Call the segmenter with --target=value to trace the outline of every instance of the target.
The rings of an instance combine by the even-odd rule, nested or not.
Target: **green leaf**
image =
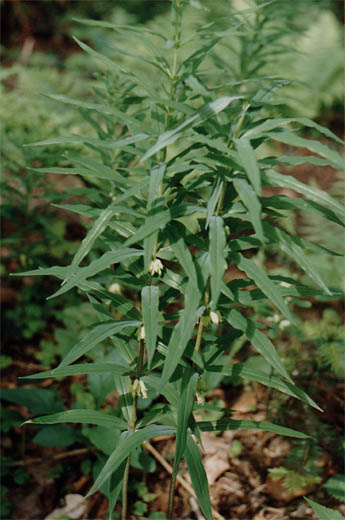
[[[46,426],[41,429],[34,437],[32,441],[42,446],[56,447],[60,446],[65,447],[72,445],[80,440],[78,433],[72,426],[66,426],[59,425],[55,426]]]
[[[145,337],[148,359],[148,367],[150,368],[156,346],[160,316],[159,309],[159,287],[150,285],[143,288],[141,292],[141,303],[145,333]]]
[[[179,464],[184,454],[187,438],[188,423],[192,414],[198,379],[199,377],[198,373],[194,373],[188,368],[184,373],[181,383],[181,396],[178,407],[177,412],[176,444],[173,471],[173,475],[176,475]]]
[[[70,270],[72,266],[65,268],[67,275],[65,274],[66,283],[57,291],[53,295],[49,296],[49,299],[59,296],[74,287],[79,286],[88,278],[94,276],[108,267],[113,264],[121,262],[129,258],[143,255],[143,251],[136,249],[124,248],[117,251],[109,251],[96,260],[92,261],[87,267],[78,267],[72,271]],[[40,269],[37,271],[25,273],[26,274],[37,274],[35,275],[46,274],[54,274],[55,271],[51,271],[48,270],[44,273]],[[59,274],[61,271],[56,271]]]
[[[288,197],[281,195],[277,195],[272,197],[262,197],[261,202],[264,207],[270,207],[278,209],[297,209],[301,211],[308,211],[316,213],[333,222],[341,226],[345,227],[345,222],[337,217],[334,212],[327,207],[322,206],[316,202],[301,198],[297,197]]]
[[[82,49],[90,55],[95,58],[99,60],[107,66],[131,78],[132,82],[133,81],[142,87],[148,92],[150,96],[154,96],[155,92],[149,88],[148,83],[141,81],[137,76],[123,68],[106,56],[99,53],[84,43],[79,40],[75,37],[72,37]]]
[[[312,508],[314,512],[318,519],[319,520],[344,520],[344,517],[337,511],[331,509],[327,507],[321,505],[305,497],[304,498]]]
[[[205,367],[208,371],[232,377],[240,377],[249,381],[256,381],[268,387],[274,388],[279,391],[296,398],[302,401],[320,411],[322,410],[305,392],[293,384],[278,377],[272,375],[268,375],[264,372],[258,369],[253,370],[240,363],[229,366],[209,365]]]
[[[295,324],[295,319],[291,313],[281,294],[279,287],[275,286],[274,284],[263,270],[257,266],[253,260],[245,258],[245,257],[239,254],[235,254],[233,258],[239,269],[245,272],[249,278],[255,282],[256,284],[273,304],[283,313],[290,322]]]
[[[189,250],[183,237],[180,236],[177,229],[170,227],[168,234],[170,241],[170,245],[177,259],[181,265],[188,277],[196,287],[198,285],[197,280],[197,275],[195,267],[192,256]]]
[[[214,431],[237,430],[258,430],[267,431],[281,435],[291,437],[304,439],[306,438],[310,438],[310,436],[298,431],[271,423],[267,421],[234,420],[232,419],[223,418],[216,421],[206,421],[196,422],[201,431]]]
[[[153,210],[152,214],[149,214],[146,219],[144,224],[138,229],[136,233],[125,242],[125,247],[139,242],[150,235],[156,231],[160,229],[164,229],[166,225],[171,219],[171,213],[169,209],[156,209],[158,210]]]
[[[105,465],[95,481],[92,487],[86,496],[86,498],[96,492],[102,485],[118,468],[133,450],[149,439],[159,435],[170,435],[175,433],[175,429],[171,427],[156,425],[151,425],[136,431],[129,431],[126,437],[122,438],[116,449],[108,459]]]
[[[240,161],[244,168],[248,176],[248,178],[257,195],[260,196],[261,192],[261,184],[260,171],[255,155],[254,151],[249,140],[243,137],[239,139],[234,139],[235,144],[238,152]]]
[[[335,168],[341,170],[345,170],[345,161],[344,157],[334,150],[331,149],[318,141],[314,141],[309,139],[302,138],[291,132],[285,131],[280,131],[278,132],[270,132],[266,134],[273,139],[286,144],[293,146],[305,148],[323,157]]]
[[[118,395],[118,409],[120,410],[128,425],[132,424],[131,423],[133,412],[133,397],[131,391],[131,380],[129,376],[114,376],[114,383],[115,389]]]
[[[243,137],[251,138],[249,139],[257,138],[276,128],[281,128],[285,125],[295,122],[302,124],[304,126],[314,128],[318,130],[322,134],[336,141],[342,145],[344,145],[344,141],[328,129],[305,117],[301,117],[299,118],[281,118],[269,119],[250,129],[246,131],[243,135]]]
[[[84,137],[77,135],[54,137],[44,140],[26,144],[22,146],[30,147],[37,146],[62,145],[89,144],[96,148],[111,149],[124,149],[125,147],[147,139],[150,135],[145,133],[141,133],[132,136],[120,139],[114,139],[104,140],[88,137]],[[93,109],[102,113],[106,113],[118,115],[119,112],[107,107],[93,103],[80,102],[77,100],[70,100],[76,103],[70,103],[86,108]],[[123,114],[122,119],[127,122],[127,116],[130,120],[130,116]],[[51,173],[59,173],[59,171],[55,172],[55,168]],[[57,168],[57,170],[61,170],[61,168]]]
[[[287,188],[291,189],[303,195],[307,198],[321,205],[330,208],[343,222],[345,219],[345,207],[330,196],[327,192],[300,182],[293,177],[287,175],[283,175],[273,170],[266,170],[263,175],[266,184],[276,186]]]
[[[98,324],[80,341],[72,348],[61,362],[58,368],[62,368],[72,363],[90,350],[96,345],[107,338],[119,332],[124,329],[133,327],[137,327],[142,323],[139,321],[131,321],[127,321],[107,322]]]
[[[32,423],[33,424],[45,424],[68,423],[78,423],[93,424],[111,428],[126,429],[127,427],[126,423],[117,417],[105,413],[100,411],[84,409],[76,409],[63,412],[27,420],[24,424]]]
[[[82,241],[81,245],[73,259],[70,267],[72,272],[77,267],[89,252],[95,241],[103,232],[106,227],[108,222],[114,215],[114,205],[112,202],[106,209],[102,211],[97,219],[91,228],[88,232],[86,236]],[[66,283],[68,277],[62,282]]]
[[[229,324],[235,328],[240,329],[245,334],[247,338],[252,344],[261,354],[268,363],[281,375],[286,378],[289,382],[294,384],[282,363],[273,345],[267,336],[264,334],[256,327],[254,322],[244,317],[245,316],[235,309],[234,309],[225,317]]]
[[[191,280],[189,281],[186,288],[185,295],[185,307],[181,314],[178,324],[174,327],[168,346],[168,352],[166,357],[162,375],[160,389],[162,389],[168,382],[176,368],[181,358],[194,331],[195,325],[200,315],[203,311],[203,308],[199,308],[200,294],[198,289]]]
[[[114,170],[101,164],[93,169],[84,168],[79,166],[79,167],[66,168],[62,167],[38,168],[30,168],[30,170],[39,173],[48,173],[68,175],[75,175],[86,176],[104,179],[120,183],[122,185],[127,184],[127,180]]]
[[[345,475],[339,474],[335,475],[329,479],[327,481],[323,486],[331,496],[335,497],[338,501],[345,502]]]
[[[218,301],[222,286],[222,284],[226,267],[225,254],[226,238],[223,220],[221,217],[214,216],[210,218],[209,235],[209,247],[210,269],[211,295],[212,295],[211,308],[215,309]]]
[[[276,227],[272,226],[268,223],[264,223],[264,228],[267,236],[279,245],[280,249],[292,258],[306,273],[316,284],[324,290],[326,294],[330,295],[332,294],[321,277],[313,267],[308,260],[299,244],[300,240],[296,237],[290,235]]]
[[[142,162],[149,158],[162,149],[175,142],[182,134],[184,130],[195,126],[222,111],[233,101],[241,98],[241,96],[235,96],[231,97],[225,96],[227,97],[222,97],[203,106],[192,116],[186,119],[175,128],[172,130],[167,131],[160,135],[154,146],[151,147],[144,155],[141,159]]]
[[[255,192],[249,184],[243,179],[235,179],[233,182],[235,188],[240,197],[241,200],[245,206],[248,210],[253,227],[260,241],[264,243],[265,241],[262,224],[261,211],[261,205],[259,200]]]
[[[15,403],[21,406],[27,407],[29,411],[35,414],[41,414],[55,412],[59,412],[64,409],[63,404],[59,395],[56,391],[40,388],[3,388],[1,391],[1,398],[12,403]]]
[[[207,520],[213,520],[207,477],[202,461],[201,455],[199,449],[190,435],[188,433],[186,447],[184,455],[188,468],[195,493],[200,507]]]
[[[166,164],[165,163],[155,167],[151,169],[148,193],[147,208],[148,213],[152,209],[154,202],[161,196],[162,186],[163,177],[166,170]],[[157,242],[158,234],[158,230],[153,233],[144,239],[144,265],[145,271],[149,271],[150,264],[152,259]]]
[[[131,368],[111,363],[83,363],[81,364],[76,364],[60,368],[58,368],[26,376],[21,377],[20,379],[39,379],[59,377],[64,377],[72,375],[90,374],[94,373],[99,374],[108,373],[112,373],[116,375],[126,375],[131,373]]]

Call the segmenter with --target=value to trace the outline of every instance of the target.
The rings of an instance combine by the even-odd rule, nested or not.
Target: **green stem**
[[[127,460],[123,480],[122,497],[122,501],[121,520],[127,520],[128,494],[128,486],[131,454],[129,454]],[[139,340],[139,351],[137,368],[136,373],[137,379],[140,379],[142,372],[144,362],[145,348],[145,344],[144,340]],[[137,391],[133,397],[132,413],[130,426],[129,430],[135,430],[136,426],[137,416],[137,407],[138,395]]]
[[[171,479],[169,491],[169,496],[168,507],[167,516],[168,520],[172,520],[173,518],[173,508],[174,494],[176,478],[176,472],[173,472]]]
[[[121,520],[127,520],[127,514],[128,494],[128,482],[129,478],[130,460],[131,456],[129,455],[127,459],[123,480],[122,497],[122,499]]]

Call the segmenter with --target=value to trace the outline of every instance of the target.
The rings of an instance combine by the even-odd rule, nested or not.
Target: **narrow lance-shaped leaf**
[[[143,288],[141,294],[141,302],[145,334],[145,341],[147,350],[148,362],[148,367],[150,368],[155,350],[158,332],[158,324],[160,319],[159,306],[159,287],[150,285]]]
[[[214,188],[213,192],[209,199],[207,203],[207,212],[206,225],[206,229],[209,225],[210,219],[215,212],[216,206],[221,195],[224,183],[218,179],[215,187]]]
[[[298,238],[292,236],[273,226],[268,223],[265,223],[265,230],[268,236],[278,243],[281,250],[290,256],[293,260],[297,262],[300,266],[312,280],[324,290],[326,294],[330,295],[332,294],[321,277],[313,267],[304,253],[298,242]]]
[[[151,438],[160,435],[170,435],[175,433],[175,429],[171,427],[156,425],[151,425],[136,431],[130,431],[126,437],[120,442],[114,452],[111,454],[102,470],[98,476],[86,497],[90,496],[98,490],[106,480],[108,478],[117,470],[120,465],[128,456],[128,455],[144,442]]]
[[[33,424],[47,424],[70,423],[75,423],[92,424],[110,428],[123,429],[127,429],[127,424],[119,418],[115,416],[107,414],[101,411],[84,409],[76,409],[35,418],[28,420],[24,424],[30,423]]]
[[[125,470],[127,464],[127,460],[122,462],[116,472],[116,474],[109,478],[109,490],[108,497],[109,503],[108,507],[107,520],[113,520],[114,516],[113,513],[121,491],[123,483],[123,479]]]
[[[207,371],[226,375],[232,377],[240,377],[249,381],[256,381],[268,387],[273,388],[279,391],[302,401],[320,411],[322,410],[305,392],[293,384],[281,379],[277,376],[269,375],[259,370],[253,370],[239,363],[230,366],[218,365],[211,365],[207,366]]]
[[[327,207],[321,205],[313,201],[305,199],[298,197],[289,197],[281,195],[277,195],[272,197],[265,197],[261,198],[261,203],[266,207],[270,207],[278,209],[297,209],[303,211],[307,211],[314,212],[335,223],[344,227],[345,227],[345,222],[337,217],[334,212]]]
[[[211,304],[212,309],[216,308],[222,286],[222,284],[226,267],[225,254],[226,238],[223,220],[221,217],[214,216],[210,218],[209,235],[209,248],[210,270],[211,293],[212,297]]]
[[[169,209],[159,209],[152,214],[147,217],[144,224],[138,229],[136,233],[125,242],[125,245],[128,246],[139,242],[150,235],[156,231],[160,229],[164,229],[165,225],[171,220],[171,214]]]
[[[67,366],[66,367],[58,368],[21,377],[20,379],[39,379],[59,377],[64,377],[73,375],[110,373],[114,373],[116,375],[128,375],[132,373],[132,371],[128,365],[128,367],[111,363],[84,363],[80,364],[76,364]]]
[[[186,244],[184,239],[178,233],[174,228],[170,228],[168,235],[170,239],[170,246],[179,262],[190,280],[197,286],[197,275],[194,263],[193,258]]]
[[[258,267],[253,260],[246,258],[240,254],[235,254],[233,257],[235,262],[240,270],[244,271],[256,284],[273,304],[282,312],[291,323],[295,323],[295,319],[291,313],[280,292],[280,289],[272,282],[264,271],[264,270]]]
[[[330,509],[330,508],[323,506],[306,497],[304,497],[304,498],[312,508],[318,519],[319,520],[343,520],[344,518],[338,511]]]
[[[197,424],[201,431],[215,431],[238,430],[260,430],[267,431],[281,435],[303,439],[309,438],[310,436],[301,432],[289,428],[276,425],[267,421],[236,420],[224,418],[217,421],[199,421]]]
[[[147,211],[150,212],[154,202],[161,194],[163,177],[166,170],[166,165],[165,163],[151,169],[150,176],[149,187],[148,192]],[[157,243],[158,233],[158,229],[156,231],[144,239],[144,267],[146,272],[148,271],[154,252]]]
[[[97,325],[79,342],[72,348],[61,362],[58,368],[64,367],[72,363],[90,350],[95,346],[102,341],[126,328],[137,327],[140,325],[141,321],[119,321],[117,322],[111,322],[101,323]]]
[[[81,246],[74,257],[72,261],[71,268],[73,269],[78,266],[85,257],[89,252],[96,239],[101,235],[106,227],[109,220],[113,217],[114,213],[114,204],[112,203],[103,211],[101,213],[98,218],[94,223],[92,227],[88,232],[86,236],[82,241]],[[68,280],[66,278],[63,283],[64,283]]]
[[[266,170],[263,175],[263,177],[267,185],[277,186],[291,189],[303,195],[307,198],[323,206],[329,207],[343,222],[345,219],[345,207],[340,203],[334,199],[326,192],[317,188],[307,185],[290,176],[280,174],[273,170]]]
[[[323,157],[329,161],[330,165],[337,169],[344,170],[345,166],[345,161],[344,157],[334,150],[331,149],[325,145],[317,141],[312,140],[303,138],[291,132],[285,131],[278,132],[271,132],[266,134],[273,139],[286,144],[293,146],[305,148]]]
[[[203,311],[203,307],[199,307],[200,297],[200,293],[198,289],[190,279],[187,285],[185,293],[185,307],[181,314],[180,320],[173,330],[168,346],[168,352],[165,361],[162,375],[160,383],[160,390],[166,385],[176,368],[181,358],[194,331],[195,325],[200,316]]]
[[[154,146],[151,147],[142,158],[141,162],[149,158],[156,153],[174,142],[182,135],[183,130],[194,126],[215,115],[223,110],[233,101],[242,98],[239,96],[234,96],[232,97],[222,97],[203,106],[192,116],[188,118],[178,125],[175,129],[164,132],[158,139]]]
[[[200,451],[190,434],[188,434],[186,447],[184,455],[188,468],[194,489],[201,509],[207,520],[213,520],[207,477],[202,461]]]
[[[96,260],[95,260],[85,267],[79,267],[72,272],[68,269],[72,267],[67,268],[67,275],[65,278],[66,282],[59,290],[49,297],[49,299],[60,295],[66,292],[76,286],[80,286],[86,279],[96,275],[114,263],[118,263],[129,258],[143,255],[143,251],[136,249],[124,248],[114,252],[109,251]],[[38,270],[37,275],[41,274]]]
[[[118,408],[121,412],[129,427],[130,423],[131,425],[133,410],[133,397],[131,391],[131,381],[130,377],[126,376],[114,376],[114,386],[116,391],[118,395]]]
[[[265,241],[262,224],[261,215],[261,204],[255,192],[249,184],[243,179],[235,179],[233,183],[237,192],[239,195],[241,200],[248,210],[251,220],[253,226],[259,239],[263,243]]]
[[[131,80],[139,85],[153,97],[156,93],[150,88],[148,83],[141,80],[134,74],[128,71],[106,56],[96,51],[86,44],[80,41],[78,38],[75,37],[73,38],[80,47],[86,52],[93,57],[94,57],[102,62],[107,66],[131,78]]]
[[[30,168],[30,170],[39,173],[49,173],[65,175],[78,175],[82,176],[99,178],[117,182],[122,185],[126,184],[126,179],[110,168],[104,169],[109,167],[93,169],[84,168],[79,166],[77,167],[71,167],[67,168],[61,167],[37,168]]]
[[[254,322],[244,317],[240,312],[233,308],[226,317],[226,319],[230,325],[242,331],[253,345],[262,355],[269,364],[281,375],[287,379],[291,384],[293,382],[283,365],[273,345],[267,336],[264,334],[256,327]]]
[[[193,409],[196,390],[198,379],[198,373],[192,373],[192,371],[187,368],[181,381],[181,396],[177,412],[176,444],[173,470],[173,474],[176,474],[180,462],[184,454],[187,438],[188,423]]]
[[[261,192],[261,184],[260,171],[255,155],[254,151],[249,140],[243,137],[239,139],[234,139],[235,144],[238,152],[240,161],[244,168],[247,174],[249,180],[257,195],[260,196]]]
[[[296,122],[306,127],[316,128],[319,132],[343,145],[345,144],[344,141],[328,129],[305,117],[301,117],[299,118],[281,118],[269,119],[246,131],[243,136],[251,139],[259,137],[274,129],[279,128],[279,129],[286,125],[290,124],[292,122]]]

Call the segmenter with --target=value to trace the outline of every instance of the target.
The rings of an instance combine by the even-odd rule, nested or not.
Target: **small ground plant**
[[[83,24],[107,28],[117,37],[135,39],[143,53],[134,57],[151,69],[151,77],[138,75],[134,65],[130,70],[78,40],[79,46],[103,67],[94,99],[80,100],[56,94],[53,98],[78,108],[94,130],[95,136],[54,137],[34,144],[38,146],[83,144],[88,153],[68,154],[66,167],[40,168],[35,172],[80,175],[87,179],[98,179],[83,188],[84,204],[63,206],[93,220],[82,244],[68,267],[41,268],[21,274],[55,276],[63,281],[54,298],[76,288],[90,301],[100,319],[66,355],[56,369],[28,376],[32,379],[85,374],[111,378],[119,399],[116,410],[75,409],[31,419],[33,424],[86,423],[89,429],[105,425],[119,441],[100,470],[88,495],[100,490],[109,497],[109,519],[122,492],[122,520],[128,519],[127,494],[131,463],[150,446],[150,439],[163,435],[177,435],[167,516],[173,518],[174,488],[180,461],[185,458],[200,507],[206,519],[213,519],[206,474],[201,461],[202,432],[247,429],[263,430],[300,439],[307,438],[307,434],[266,421],[233,420],[225,408],[219,420],[197,420],[193,413],[213,407],[205,402],[206,392],[225,376],[236,376],[271,387],[319,409],[318,404],[294,384],[258,318],[252,316],[259,302],[272,306],[290,323],[297,322],[287,298],[303,299],[312,289],[284,276],[273,276],[255,261],[254,252],[271,244],[296,262],[314,285],[313,294],[331,293],[303,251],[308,248],[323,253],[325,249],[285,231],[275,223],[285,209],[308,211],[343,226],[344,207],[324,192],[279,172],[279,165],[293,165],[301,161],[343,169],[343,159],[337,151],[316,140],[302,138],[296,130],[306,126],[342,145],[342,141],[327,129],[306,118],[282,118],[277,115],[277,93],[286,83],[284,79],[265,76],[269,44],[278,42],[282,28],[275,25],[278,2],[254,2],[242,12],[229,11],[228,20],[202,26],[189,35],[182,32],[182,12],[189,7],[185,0],[172,0],[172,34],[97,21],[83,20]],[[243,335],[272,368],[271,374],[239,363],[229,364],[233,341]],[[223,75],[215,48],[223,39],[235,38],[238,62]],[[276,141],[311,151],[310,156],[268,156],[261,152]],[[113,346],[110,356],[83,363],[89,352],[107,338]],[[230,266],[236,266],[246,278],[232,279]],[[286,197],[278,188],[295,191],[299,197]],[[267,196],[266,188],[274,188],[276,195]],[[116,52],[127,52],[115,46]]]

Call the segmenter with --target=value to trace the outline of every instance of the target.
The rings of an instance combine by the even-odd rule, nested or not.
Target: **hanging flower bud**
[[[156,273],[160,276],[164,267],[162,263],[159,259],[156,259],[150,262],[149,271],[152,276],[156,274]]]
[[[217,311],[211,311],[210,314],[210,319],[212,323],[218,325],[221,321],[221,316],[219,312]]]

